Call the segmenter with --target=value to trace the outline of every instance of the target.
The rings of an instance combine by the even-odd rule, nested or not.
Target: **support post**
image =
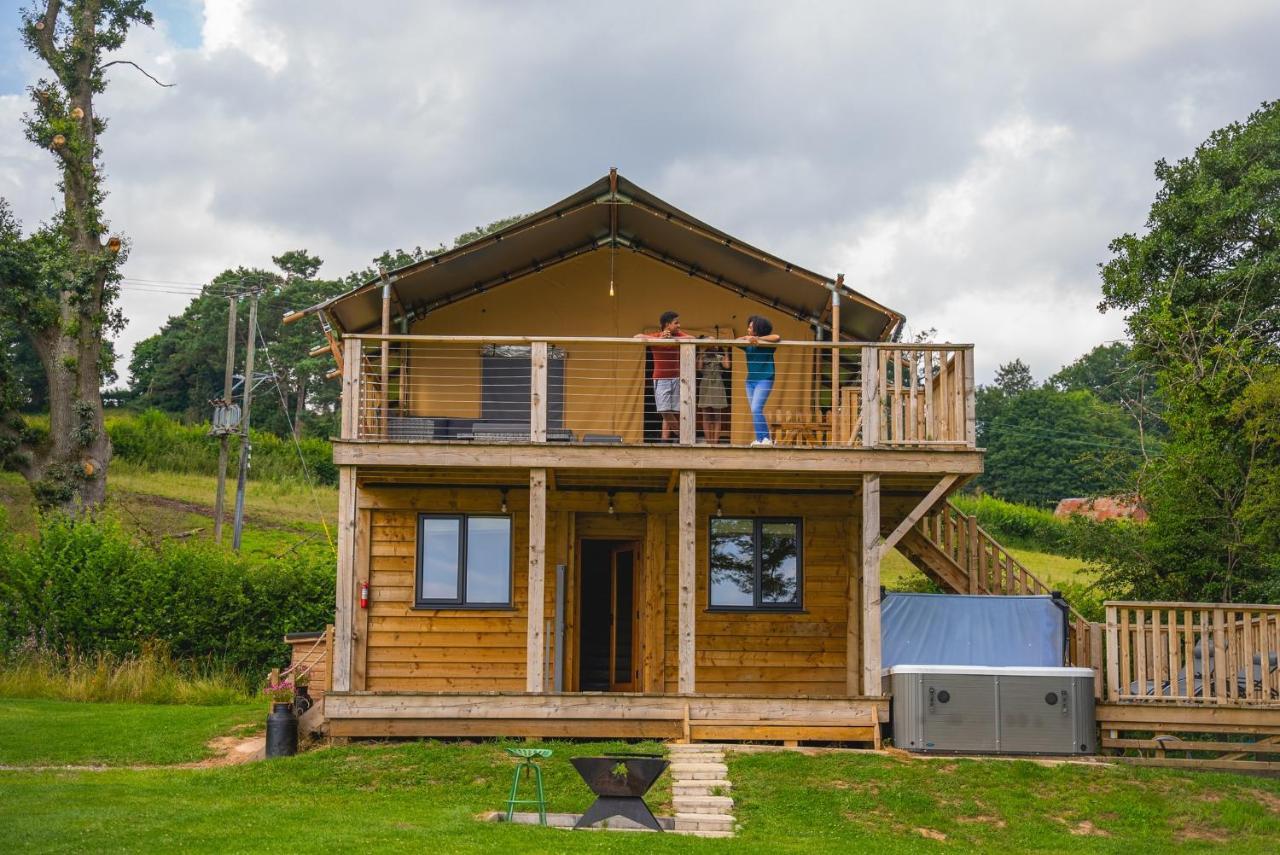
[[[248,337],[243,396],[243,410],[241,424],[241,439],[233,529],[232,549],[238,553],[241,547],[246,484],[251,447],[250,432],[250,420],[252,396],[254,381],[254,364],[257,329],[256,322],[258,302],[258,293],[252,296],[248,326]]]
[[[215,499],[214,524],[214,539],[216,543],[222,543],[222,531],[225,513],[225,498],[226,472],[229,453],[229,434],[223,433],[219,440],[218,476]],[[224,378],[223,405],[230,405],[233,392],[233,380],[235,357],[237,310],[237,297],[229,296],[228,325]]]
[[[530,437],[532,443],[545,443],[547,439],[548,352],[548,343],[544,341],[536,341],[531,344],[531,376]]]
[[[354,512],[355,528],[353,541],[352,602],[352,641],[351,690],[364,691],[367,684],[369,610],[359,607],[359,591],[361,584],[370,582],[371,561],[372,511],[365,509],[359,509]]]
[[[390,411],[389,392],[390,370],[390,341],[386,338],[390,333],[391,299],[391,283],[387,280],[385,271],[382,271],[383,282],[382,297],[381,335],[385,337],[381,340],[380,367],[380,381],[379,398],[381,405],[380,409],[379,432],[382,437],[387,437],[388,431]]]
[[[829,445],[834,446],[841,427],[840,400],[840,351],[838,345],[840,338],[840,293],[843,288],[844,274],[837,274],[836,284],[831,296],[831,338],[833,345],[831,350],[830,415],[831,432]]]
[[[679,411],[679,445],[693,445],[696,438],[696,344],[682,342],[680,346]]]
[[[974,353],[972,348],[965,348],[962,352],[964,356],[963,387],[963,396],[965,441],[968,446],[972,447],[976,446],[976,403]]]
[[[969,582],[969,594],[979,594],[979,578],[978,574],[980,551],[980,547],[977,518],[975,514],[967,517],[967,570]]]
[[[358,437],[361,420],[361,410],[360,366],[362,358],[362,343],[360,339],[348,338],[343,343],[344,353],[342,371],[342,381],[340,439],[354,439]]]
[[[540,693],[545,690],[544,675],[545,667],[544,630],[547,490],[547,470],[541,467],[529,470],[529,536],[526,668],[526,692]]]
[[[695,690],[696,544],[696,473],[691,470],[681,470],[680,475],[678,512],[679,518],[678,535],[678,691],[682,694],[692,694]]]
[[[861,568],[862,575],[863,677],[863,694],[867,696],[881,696],[881,622],[880,561],[881,557],[880,518],[880,475],[865,473],[862,477]]]
[[[861,354],[862,390],[862,405],[861,409],[862,427],[862,446],[869,448],[878,445],[880,421],[882,416],[879,392],[879,377],[878,352],[876,348],[869,346],[863,346]]]
[[[356,556],[356,471],[354,466],[339,466],[339,481],[337,541],[337,580],[336,587],[334,644],[330,651],[332,680],[331,691],[346,692],[351,690],[355,611],[358,606],[355,574]]]

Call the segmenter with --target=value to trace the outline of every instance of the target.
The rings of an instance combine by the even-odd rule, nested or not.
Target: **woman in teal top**
[[[774,348],[772,344],[780,340],[780,335],[773,333],[771,322],[762,316],[754,315],[748,318],[747,335],[740,338],[750,344],[741,347],[746,352],[747,374],[745,384],[749,407],[752,414],[755,437],[754,446],[772,445],[768,424],[764,414],[764,408],[773,386],[775,375]]]

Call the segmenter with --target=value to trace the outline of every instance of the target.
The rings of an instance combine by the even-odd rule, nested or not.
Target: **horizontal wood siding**
[[[416,556],[416,524],[419,511],[498,514],[502,498],[497,490],[418,490],[373,488],[363,491],[373,507],[370,570],[369,639],[367,650],[367,689],[371,691],[519,691],[525,688],[528,537],[527,490],[511,490],[506,499],[512,520],[514,576],[513,609],[413,609]],[[547,575],[548,616],[553,613],[555,572]],[[548,515],[548,543],[556,543],[556,514]],[[562,558],[547,557],[552,566]]]
[[[696,692],[782,696],[842,696],[846,694],[846,649],[849,583],[859,584],[856,568],[852,570],[851,536],[856,533],[855,501],[827,496],[726,494],[720,501],[725,516],[801,516],[803,520],[803,613],[707,612],[709,563],[708,546],[709,517],[716,512],[716,496],[699,493],[696,542],[697,564],[696,638],[695,642]],[[665,691],[677,692],[677,543],[668,538],[666,553],[666,644]],[[676,530],[674,516],[669,520],[668,531]]]
[[[514,525],[514,608],[509,610],[413,609],[417,513],[422,512],[495,513],[502,499],[496,489],[390,488],[363,488],[361,504],[371,510],[369,639],[367,647],[367,690],[393,692],[523,691],[525,685],[528,545],[527,491],[511,489],[507,501]],[[720,500],[726,516],[801,516],[803,520],[803,613],[708,613],[708,519],[717,510],[715,494],[699,493],[697,525],[696,688],[697,692],[775,696],[845,696],[848,585],[859,585],[850,544],[857,540],[857,500],[852,496],[727,494]],[[577,517],[582,527],[574,536],[633,536],[658,554],[656,564],[664,584],[642,583],[637,595],[650,606],[641,623],[642,684],[649,691],[677,693],[677,567],[676,514],[655,501],[648,504],[664,523],[651,531],[632,524],[626,515]],[[571,539],[564,530],[574,515],[559,511],[561,496],[549,495],[545,616],[555,620],[555,564],[571,562]],[[565,656],[572,672],[576,644],[571,611]],[[572,503],[580,507],[589,493],[577,493]],[[614,522],[619,531],[600,529],[604,522]],[[618,505],[632,504],[619,493]],[[601,512],[608,501],[600,495]]]

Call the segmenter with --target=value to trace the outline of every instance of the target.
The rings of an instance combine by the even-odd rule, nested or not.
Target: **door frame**
[[[641,638],[640,629],[642,611],[637,593],[641,588],[640,583],[641,541],[618,541],[610,550],[610,590],[611,594],[610,611],[610,652],[609,659],[610,681],[609,692],[634,692],[640,679],[639,664],[642,660],[639,647]],[[617,592],[618,554],[629,551],[632,555],[631,580],[631,607],[634,612],[630,627],[630,679],[624,683],[616,682],[618,633],[617,628],[618,602]]]
[[[591,532],[592,527],[588,522],[585,534],[575,532],[573,564],[567,585],[572,604],[567,607],[572,616],[573,631],[566,640],[566,666],[565,681],[565,692],[582,692],[580,681],[582,630],[581,620],[584,543],[590,541],[609,543],[612,549],[625,545],[633,549],[635,555],[632,572],[632,597],[637,616],[632,625],[632,689],[623,691],[637,691],[637,687],[643,683],[643,675],[638,673],[643,663],[645,630],[650,616],[645,613],[642,594],[645,580],[644,533],[623,534],[620,526],[617,534]],[[611,623],[610,640],[610,674],[612,679],[613,657],[613,632]]]

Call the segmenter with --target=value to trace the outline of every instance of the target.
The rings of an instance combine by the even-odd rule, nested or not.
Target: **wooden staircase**
[[[976,517],[965,514],[947,500],[925,516],[901,538],[895,547],[929,578],[948,593],[1000,595],[1048,595],[1052,590],[1006,550],[978,524]],[[1068,653],[1069,664],[1092,667],[1100,664],[1102,638],[1075,609],[1071,607],[1068,629],[1069,642]]]

